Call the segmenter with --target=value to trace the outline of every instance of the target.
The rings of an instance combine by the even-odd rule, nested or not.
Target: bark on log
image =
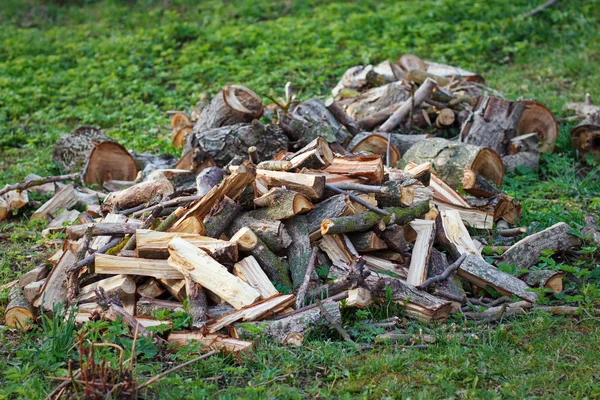
[[[381,185],[382,189],[383,189],[381,193],[376,193],[375,197],[379,206],[384,207],[405,207],[414,204],[414,189],[403,185],[394,181],[390,181]]]
[[[372,252],[387,249],[385,242],[381,239],[373,232],[363,232],[350,234],[348,236],[354,247],[359,253]]]
[[[11,327],[21,330],[29,330],[34,323],[34,314],[31,305],[25,300],[22,288],[14,287],[9,291],[8,304],[5,310],[5,325]]]
[[[248,147],[253,146],[257,147],[257,156],[262,160],[271,159],[282,149],[287,149],[288,145],[288,139],[279,127],[275,125],[264,125],[257,121],[250,123],[243,123],[205,130],[199,130],[197,124],[192,133],[187,136],[182,155],[197,148],[209,154],[218,167],[225,167],[233,157],[237,155],[247,158]]]
[[[472,255],[468,255],[458,269],[458,275],[463,278],[473,283],[479,287],[484,288],[488,285],[492,287],[501,293],[507,295],[515,295],[530,302],[535,303],[539,294],[530,291],[530,287],[524,282],[514,276],[499,270],[486,262],[480,257]]]
[[[292,241],[287,250],[288,262],[294,290],[302,284],[306,271],[312,250],[310,242],[308,221],[306,216],[297,216],[286,221],[285,226],[287,231],[290,235]]]
[[[75,262],[76,258],[75,254],[69,250],[65,250],[57,265],[52,270],[48,276],[44,285],[38,296],[34,301],[33,306],[40,307],[47,311],[53,311],[54,306],[59,303],[65,301],[67,294],[67,268],[71,266]]]
[[[563,278],[565,275],[565,273],[560,271],[546,270],[534,270],[530,271],[522,277],[522,280],[526,282],[529,286],[533,287],[537,287],[548,288],[555,294],[561,293],[563,289]]]
[[[321,100],[314,98],[301,103],[296,107],[291,115],[293,119],[299,121],[299,125],[318,126],[320,129],[312,129],[308,132],[304,132],[299,135],[303,140],[304,143],[308,143],[320,136],[329,143],[340,143],[345,146],[350,139],[350,136],[346,128],[336,120],[334,116],[327,108]]]
[[[465,298],[465,293],[459,279],[455,274],[451,274],[447,279],[437,282],[437,291],[447,293],[456,298]],[[432,249],[431,257],[431,261],[429,273],[429,277],[438,276],[448,269],[449,265],[445,254],[442,253],[435,249]]]
[[[263,219],[272,220],[283,220],[291,218],[297,215],[309,212],[313,207],[313,205],[309,199],[303,195],[291,190],[279,190],[275,200],[267,207],[260,208],[254,211],[247,213],[247,215],[253,218],[261,220]]]
[[[55,218],[59,210],[72,208],[77,202],[77,196],[74,187],[70,184],[57,191],[52,198],[45,203],[33,213],[30,219],[34,220],[39,219],[44,219]]]
[[[570,234],[571,228],[567,223],[560,222],[540,232],[526,237],[513,245],[503,254],[502,261],[509,264],[513,264],[518,269],[527,269],[538,263],[540,257],[545,250],[552,250],[556,252],[561,252],[567,250],[572,247],[581,246],[581,240],[575,236]]]
[[[409,115],[410,111],[413,107],[418,107],[422,102],[428,98],[436,85],[435,81],[427,78],[420,87],[415,92],[412,101],[405,101],[390,117],[379,129],[379,131],[389,133],[402,123],[403,120]]]
[[[211,210],[209,214],[205,217],[203,222],[205,227],[205,236],[215,238],[219,238],[223,232],[225,232],[235,219],[241,213],[242,207],[234,201],[227,197],[225,197],[215,206]]]
[[[468,144],[452,142],[441,138],[434,138],[421,141],[412,146],[403,156],[402,161],[404,165],[412,162],[419,164],[427,162],[431,163],[431,170],[450,186],[457,189],[462,182],[465,167],[500,186],[502,183],[504,171],[503,170],[502,160],[497,153],[489,149]]]
[[[214,97],[209,105],[203,108],[194,127],[193,134],[200,133],[215,128],[250,122],[261,117],[263,113],[262,99],[255,93],[246,87],[237,85],[227,85]]]
[[[137,168],[133,158],[124,147],[120,145],[96,128],[88,126],[83,126],[78,128],[72,133],[63,137],[57,141],[53,151],[53,161],[57,163],[66,171],[70,172],[83,169],[84,181],[89,184],[101,184],[106,180],[126,180],[133,181],[137,173]]]
[[[347,104],[346,113],[353,118],[357,120],[362,120],[391,106],[407,101],[410,96],[410,94],[405,83],[401,81],[394,82],[375,88],[371,89],[352,99],[347,101],[342,102]],[[384,120],[378,123],[386,122]]]
[[[154,278],[150,278],[147,282],[143,284],[138,286],[136,291],[138,295],[142,297],[155,298],[161,296],[165,291],[160,285],[158,281]]]
[[[91,223],[93,224],[77,225],[67,227],[66,232],[67,238],[71,240],[77,240],[81,238],[86,234],[87,230],[91,228],[91,236],[119,236],[130,235],[136,233],[136,230],[140,228],[142,224],[140,223]]]
[[[347,149],[352,153],[369,152],[381,156],[382,158],[386,156],[388,144],[388,135],[377,133],[362,132],[354,136]],[[390,149],[390,165],[393,166],[397,165],[401,158],[401,154],[394,144],[391,144]]]
[[[473,110],[472,117],[465,122],[461,130],[460,137],[462,142],[482,147],[490,148],[500,155],[504,155],[508,154],[508,147],[511,139],[517,135],[517,127],[523,114],[526,109],[526,105],[518,102],[514,102],[490,96],[480,96]]]
[[[572,147],[579,151],[580,156],[585,159],[589,154],[593,156],[600,156],[600,112],[598,112],[589,116],[574,128],[570,131],[572,142]]]
[[[469,169],[465,169],[463,178],[462,183],[462,187],[464,191],[474,196],[487,198],[495,196],[501,192],[480,175]]]
[[[186,286],[188,314],[192,317],[192,327],[201,327],[208,318],[207,315],[207,296],[202,286],[199,283],[192,281],[188,276],[185,280]]]
[[[505,173],[506,172],[511,172],[515,171],[519,167],[525,167],[530,169],[535,172],[537,172],[539,168],[539,152],[522,152],[512,155],[507,155],[502,158]]]
[[[177,311],[184,311],[182,303],[178,302],[143,297],[137,302],[136,309],[136,315],[144,315],[151,316],[157,312],[164,311],[176,312]]]
[[[324,219],[335,218],[350,214],[352,208],[352,204],[347,196],[340,194],[331,197],[317,204],[314,209],[309,212],[306,216],[308,225],[307,229],[312,239],[319,238],[321,224]]]
[[[424,202],[408,208],[389,208],[385,209],[390,215],[383,216],[371,211],[360,214],[323,220],[321,227],[321,234],[334,234],[339,233],[362,232],[370,229],[382,220],[387,224],[397,224],[402,225],[407,223],[426,214],[430,209],[429,202]]]
[[[232,222],[231,226],[227,228],[227,234],[230,238],[232,236],[243,227],[247,227],[251,229],[266,246],[273,252],[278,253],[288,248],[292,241],[284,225],[281,221],[259,220],[246,216],[241,215]]]
[[[269,278],[277,284],[291,289],[293,285],[289,275],[289,268],[286,262],[273,253],[266,245],[263,241],[259,239],[258,245],[250,252],[256,259]]]
[[[348,116],[344,110],[333,98],[329,98],[324,104],[329,111],[331,112],[338,122],[342,124],[350,133],[354,135],[360,132],[360,129],[357,123],[352,117]]]
[[[304,168],[311,169],[320,169],[328,167],[333,162],[334,156],[328,144],[320,137],[318,137],[312,141],[295,153],[287,157],[291,164],[291,168],[296,168],[300,169]]]
[[[382,234],[382,237],[388,248],[393,251],[400,253],[406,252],[411,248],[404,236],[404,232],[403,228],[398,225],[394,224],[388,226]]]
[[[540,145],[538,152],[554,152],[555,143],[558,138],[559,131],[557,122],[555,117],[548,107],[538,101],[532,100],[524,100],[520,102],[528,107],[522,114],[517,126],[517,134],[522,134],[537,133]]]

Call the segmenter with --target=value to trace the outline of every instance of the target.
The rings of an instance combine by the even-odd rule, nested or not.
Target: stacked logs
[[[525,231],[517,227],[521,206],[500,189],[508,157],[539,152],[538,137],[554,140],[552,126],[539,123],[546,111],[529,116],[525,127],[518,128],[537,105],[484,96],[483,80],[479,75],[405,55],[395,63],[348,69],[328,102],[312,99],[298,104],[291,94],[268,111],[259,96],[244,86],[228,85],[211,101],[198,106],[190,116],[172,112],[173,144],[184,146],[180,160],[131,154],[95,128],[81,128],[58,142],[53,156],[66,167],[83,166],[84,172],[74,184],[51,186],[57,179],[32,179],[6,188],[2,194],[23,192],[49,184],[55,195],[33,214],[49,222],[47,233],[64,233],[61,248],[47,260],[52,269],[43,266],[25,274],[12,287],[5,320],[8,326],[27,328],[41,312],[52,312],[59,303],[73,305],[77,321],[120,318],[142,334],[154,335],[145,328],[163,324],[167,341],[181,345],[193,340],[211,348],[235,352],[251,348],[256,337],[264,334],[281,343],[300,345],[309,328],[327,323],[338,329],[343,307],[365,308],[387,299],[402,305],[403,314],[424,322],[444,321],[470,303],[493,308],[501,300],[474,299],[490,288],[501,295],[518,297],[527,308],[534,304],[545,288],[557,294],[562,290],[562,272],[530,269],[547,248],[563,253],[582,244],[565,222],[519,240]],[[173,323],[155,316],[184,309],[192,319],[188,331],[173,331]],[[491,236],[505,244],[494,249],[495,266],[481,255]],[[79,193],[96,195],[94,202],[79,208]],[[496,268],[501,263],[513,264],[519,277]],[[271,123],[257,121],[267,111]],[[454,131],[459,140],[443,139]],[[105,143],[114,149],[104,155]],[[95,183],[97,191],[83,187]]]

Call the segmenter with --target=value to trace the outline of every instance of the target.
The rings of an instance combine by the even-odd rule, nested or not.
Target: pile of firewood
[[[46,262],[13,282],[6,314],[6,325],[27,328],[39,313],[52,311],[60,302],[74,307],[77,321],[120,318],[143,335],[152,335],[147,327],[171,324],[151,318],[160,310],[185,310],[191,316],[191,331],[168,333],[167,341],[184,344],[191,339],[212,348],[238,352],[251,347],[253,338],[267,336],[283,343],[300,345],[308,329],[325,323],[341,331],[341,306],[364,308],[387,299],[402,305],[404,315],[423,321],[444,321],[453,313],[469,314],[463,307],[470,302],[490,309],[472,318],[489,317],[533,306],[542,292],[560,293],[564,272],[531,269],[545,250],[565,251],[582,245],[565,222],[519,240],[526,230],[518,227],[521,205],[501,190],[504,171],[521,165],[536,169],[540,151],[551,151],[558,132],[553,113],[536,101],[513,102],[497,97],[478,74],[404,55],[397,62],[349,69],[326,102],[314,98],[298,104],[288,84],[285,98],[265,107],[261,98],[245,86],[228,85],[209,102],[204,98],[190,114],[171,112],[172,142],[184,148],[181,158],[132,153],[96,128],[82,127],[58,141],[53,159],[72,174],[48,178],[32,177],[1,190],[0,216],[28,204],[27,190],[55,194],[30,217],[50,221],[44,235],[63,232],[65,239],[51,239],[48,244],[58,249]],[[501,262],[515,265],[519,278],[496,268]],[[481,251],[493,238],[493,257],[484,259]],[[491,300],[487,287],[506,297]],[[523,301],[494,308],[512,297]]]

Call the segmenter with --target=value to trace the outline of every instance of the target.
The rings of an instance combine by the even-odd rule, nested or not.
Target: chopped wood
[[[404,207],[414,205],[414,189],[393,181],[384,183],[381,187],[382,189],[381,193],[376,193],[375,197],[379,206],[386,207]]]
[[[366,309],[370,307],[373,303],[373,299],[371,293],[367,288],[360,288],[352,289],[348,290],[348,297],[345,305],[348,307],[352,307],[362,309]]]
[[[273,199],[269,205],[251,212],[247,214],[252,218],[259,219],[282,220],[290,218],[296,215],[307,213],[313,208],[313,205],[308,198],[301,194],[291,190],[283,190],[279,189],[276,193],[272,195]]]
[[[386,121],[379,129],[382,132],[390,132],[400,125],[404,119],[408,116],[413,107],[417,107],[425,100],[429,97],[432,91],[436,86],[435,81],[429,78],[427,78],[415,93],[411,101],[407,101],[402,104]]]
[[[207,315],[208,308],[207,303],[207,295],[201,285],[191,280],[190,276],[186,276],[185,280],[187,299],[187,311],[191,318],[192,327],[202,327],[208,318]]]
[[[374,232],[363,232],[350,234],[348,236],[355,248],[359,253],[370,252],[386,249],[387,247],[384,241],[377,236]]]
[[[28,330],[34,325],[34,313],[30,303],[24,299],[23,288],[14,287],[10,289],[8,300],[8,304],[6,307],[4,315],[6,326],[17,328],[21,330]]]
[[[520,152],[539,152],[539,138],[537,132],[533,131],[532,133],[522,134],[512,139],[511,139],[509,147],[509,154],[516,154]]]
[[[105,212],[113,212],[120,210],[128,209],[153,201],[161,201],[174,192],[174,186],[169,180],[163,177],[159,179],[138,183],[124,190],[109,194],[104,201],[102,206]]]
[[[288,294],[290,295],[278,295],[258,302],[247,307],[242,308],[230,313],[209,321],[206,326],[207,332],[214,333],[225,327],[230,325],[240,320],[245,321],[253,321],[266,318],[267,317],[273,315],[277,312],[282,310],[293,304],[295,299],[294,295]]]
[[[45,203],[38,209],[34,212],[30,218],[31,220],[42,219],[48,219],[55,218],[59,210],[65,209],[69,209],[77,203],[77,199],[76,192],[73,185],[66,185],[55,193],[53,197]]]
[[[339,174],[365,178],[372,183],[379,183],[383,181],[384,173],[382,158],[377,155],[367,155],[351,156],[344,158],[338,157],[334,158],[332,164],[328,167],[324,169],[325,172],[333,174]]]
[[[292,241],[292,240],[285,227],[281,221],[259,220],[243,215],[235,219],[226,231],[230,237],[244,227],[248,227],[257,235],[260,240],[264,242],[271,251],[278,253],[288,248]]]
[[[387,155],[388,141],[388,135],[375,132],[376,133],[366,132],[362,132],[354,136],[348,147],[349,151],[353,153],[366,152],[372,153],[383,157]],[[401,158],[401,153],[393,143],[390,146],[390,165],[393,166],[397,165]]]
[[[169,333],[168,342],[180,346],[184,346],[196,342],[210,349],[224,351],[231,353],[236,353],[253,350],[254,346],[253,342],[233,338],[219,334],[205,334],[201,332],[192,332],[178,331]]]
[[[277,255],[273,253],[263,241],[259,239],[256,247],[251,251],[251,255],[254,256],[262,268],[270,279],[277,284],[292,289],[293,285],[289,275],[289,268],[286,261],[281,259]]]
[[[127,306],[134,302],[136,291],[136,286],[135,282],[131,277],[123,275],[118,275],[116,276],[104,279],[83,287],[79,291],[78,302],[85,302],[94,301],[98,298],[96,292],[98,288],[102,288],[106,293],[108,295],[112,297],[117,296],[121,300],[123,307],[128,313],[133,315],[135,310]]]
[[[502,256],[502,262],[514,265],[518,270],[523,269],[527,269],[538,263],[540,257],[544,251],[551,250],[557,252],[561,252],[581,245],[581,240],[577,237],[570,234],[571,228],[567,223],[560,222],[538,233],[528,236],[511,246]]]
[[[367,209],[381,215],[388,215],[387,212],[368,203],[368,202],[353,194],[345,191],[337,187],[326,184],[325,188],[334,192],[348,196],[351,200],[357,203]]]
[[[18,287],[24,287],[29,284],[40,280],[44,278],[48,275],[49,271],[48,267],[45,265],[40,265],[27,272],[20,277],[17,284]]]
[[[407,275],[406,281],[409,285],[418,286],[424,283],[427,277],[427,273],[431,251],[435,237],[435,222],[420,219],[416,219],[409,224],[417,233],[417,237],[413,249],[410,266]]]
[[[530,286],[533,287],[540,287],[549,289],[555,294],[561,293],[563,289],[563,279],[566,274],[560,271],[546,270],[531,270],[521,278]]]
[[[504,167],[505,172],[512,172],[521,167],[528,168],[536,172],[539,168],[539,154],[536,150],[536,152],[521,152],[516,154],[503,156],[502,160]]]
[[[29,201],[28,194],[26,190],[21,191],[13,190],[8,192],[2,196],[3,200],[6,204],[7,212],[15,211],[27,205]]]
[[[31,304],[39,294],[45,282],[45,279],[29,283],[23,287],[23,294],[26,301]]]
[[[47,185],[51,183],[68,181],[70,180],[74,181],[78,181],[82,178],[80,173],[74,173],[72,174],[55,176],[45,177],[45,178],[34,176],[29,176],[23,181],[16,184],[8,185],[1,189],[0,190],[0,197],[11,191],[22,191],[34,187]]]
[[[150,230],[136,229],[137,252],[137,256],[141,258],[167,259],[169,255],[168,248],[168,243],[175,237],[180,237],[191,243],[195,246],[202,249],[213,257],[220,260],[237,261],[238,253],[236,244],[231,241],[220,240],[192,233],[164,232],[159,232]]]
[[[329,146],[321,137],[317,137],[312,141],[292,155],[287,158],[291,163],[291,168],[297,168],[320,169],[325,168],[332,164],[334,159],[334,155]]]
[[[500,191],[487,181],[485,178],[469,169],[465,169],[463,178],[462,183],[462,187],[464,191],[474,196],[483,197],[492,197],[500,193]]]
[[[455,120],[455,114],[453,110],[448,108],[447,108],[440,110],[435,122],[436,126],[440,129],[449,127],[454,124]]]
[[[446,298],[461,299],[457,301],[454,301],[455,310],[460,308],[460,304],[463,303],[466,296],[459,277],[455,274],[451,274],[447,278],[436,282],[436,288],[434,292],[435,295]],[[453,264],[451,270],[445,254],[433,248],[430,258],[430,268],[428,276],[435,277],[443,275],[446,271],[455,270],[454,266],[458,267],[462,261],[459,257]],[[426,281],[422,286],[425,287],[430,285]]]
[[[118,298],[112,298],[107,295],[101,287],[96,290],[96,296],[98,305],[102,308],[102,318],[111,321],[115,321],[120,318],[122,322],[129,326],[131,332],[138,332],[142,336],[156,338],[153,333],[142,326],[137,321],[129,312],[124,309]]]
[[[304,195],[311,199],[319,199],[323,194],[325,182],[325,177],[316,175],[265,170],[257,170],[257,179],[263,180],[268,187],[281,187],[285,186],[287,189],[295,191]]]
[[[133,234],[141,227],[142,223],[91,223],[93,224],[77,225],[67,227],[66,232],[67,239],[76,240],[82,238],[90,228],[92,236],[121,236]]]
[[[186,290],[185,279],[182,278],[178,279],[167,279],[159,278],[159,281],[164,288],[177,300],[180,302],[184,301],[186,297]]]
[[[469,227],[477,229],[485,229],[490,230],[493,228],[494,220],[494,215],[493,211],[489,211],[470,208],[466,208],[438,201],[433,201],[440,211],[454,211],[458,212],[462,221]]]
[[[399,225],[394,224],[387,226],[381,236],[385,243],[388,248],[396,252],[407,252],[410,248],[409,244],[404,236],[404,231]]]
[[[340,261],[345,263],[349,263],[353,260],[354,256],[351,250],[348,250],[347,243],[344,239],[343,235],[332,234],[328,235],[324,235],[322,239],[318,243],[319,248],[326,253],[330,260],[335,261]]]
[[[257,261],[253,256],[249,256],[234,264],[234,274],[259,292],[262,299],[266,299],[279,294],[279,292],[271,282]]]
[[[425,290],[432,284],[438,282],[448,279],[451,273],[457,270],[460,265],[464,260],[468,254],[463,254],[451,265],[438,275],[431,277],[427,279],[422,283],[416,286],[418,289]]]
[[[308,266],[311,253],[311,244],[309,227],[309,223],[306,216],[297,216],[285,221],[286,229],[293,241],[287,249],[288,263],[289,269],[292,280],[293,288],[298,288],[303,282]]]
[[[203,222],[205,227],[205,231],[204,235],[213,238],[219,238],[227,229],[238,216],[241,212],[242,208],[239,204],[227,197],[224,198],[212,208],[208,215],[205,216]]]
[[[258,237],[251,229],[247,227],[243,227],[231,237],[230,242],[235,244],[241,250],[248,251],[252,251],[258,244]]]
[[[164,289],[155,278],[151,278],[145,283],[137,287],[137,294],[141,296],[141,297],[154,298],[161,296],[165,291]]]
[[[260,293],[251,287],[239,278],[229,273],[226,268],[211,258],[207,253],[181,238],[175,237],[168,244],[170,256],[168,261],[171,266],[179,271],[185,276],[213,292],[236,308],[239,309],[247,305],[254,303],[259,297]]]
[[[481,253],[475,244],[461,218],[460,212],[456,210],[441,210],[436,222],[437,226],[437,238],[444,248],[449,252],[453,259],[457,259],[464,254],[470,254],[481,257]]]
[[[94,266],[94,272],[101,274],[124,275],[136,275],[153,277],[159,279],[183,279],[183,275],[177,270],[172,267],[166,260],[162,260],[138,258],[125,257],[102,254],[96,254]]]
[[[327,108],[333,115],[336,119],[339,122],[345,127],[346,127],[351,134],[354,135],[360,132],[360,128],[357,122],[345,112],[343,108],[332,98],[328,98],[324,103]]]
[[[52,233],[60,232],[64,232],[68,226],[65,225],[70,225],[79,220],[79,215],[87,215],[91,221],[87,221],[83,223],[94,223],[93,219],[86,213],[81,213],[76,210],[72,210],[66,211],[66,210],[62,212],[48,224],[48,227],[42,232],[42,236],[45,237]]]
[[[513,294],[523,299],[533,303],[537,300],[538,294],[531,291],[531,288],[524,282],[514,276],[499,270],[486,262],[480,257],[468,254],[461,264],[458,270],[458,275],[481,288],[484,288],[489,285],[498,291],[503,294],[509,295]]]
[[[146,297],[142,297],[137,303],[136,308],[136,315],[145,315],[150,316],[157,312],[165,310],[170,312],[183,311],[183,307],[182,303],[165,300],[155,299]]]
[[[70,250],[65,250],[56,266],[55,266],[47,277],[40,293],[33,303],[33,306],[40,307],[47,311],[52,311],[55,305],[65,300],[67,296],[67,268],[71,266],[75,262],[76,258],[75,254]]]
[[[317,260],[318,249],[315,245],[312,249],[311,253],[305,272],[302,282],[298,290],[296,300],[296,308],[300,308],[302,305],[311,280],[312,275],[315,271],[316,262]]]

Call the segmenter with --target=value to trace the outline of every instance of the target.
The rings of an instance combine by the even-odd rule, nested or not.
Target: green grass
[[[600,0],[565,1],[531,19],[515,17],[542,2],[531,0],[483,2],[461,0],[385,1],[157,1],[73,1],[4,0],[0,6],[0,185],[21,180],[29,173],[44,175],[61,172],[51,162],[51,150],[57,138],[83,123],[104,127],[130,150],[178,153],[170,144],[165,110],[190,108],[202,92],[212,94],[229,82],[245,84],[257,92],[282,95],[285,82],[291,80],[302,98],[326,96],[348,66],[394,59],[406,52],[480,72],[489,84],[510,99],[533,98],[544,102],[561,118],[564,102],[582,100],[586,92],[600,100],[600,35]],[[332,332],[320,332],[301,350],[260,343],[256,352],[241,359],[218,356],[173,374],[155,386],[150,398],[191,398],[217,394],[221,397],[440,398],[598,398],[598,321],[557,318],[539,314],[512,322],[501,329],[467,327],[459,320],[454,327],[479,332],[480,339],[467,346],[443,340],[425,350],[404,349],[388,345],[361,353],[340,342]],[[532,233],[562,220],[579,229],[586,213],[600,214],[598,171],[581,163],[570,147],[569,125],[563,124],[555,154],[543,156],[540,175],[524,172],[506,177],[504,189],[523,203],[523,223]],[[0,371],[0,398],[42,398],[55,385],[43,376],[64,374],[68,360],[78,358],[70,328],[55,323],[18,337],[6,335],[0,343],[0,357],[7,366]],[[597,250],[588,247],[577,256],[545,258],[540,267],[566,270],[572,279],[560,301],[592,307],[600,297]],[[41,261],[46,253],[41,237],[24,241],[16,235],[0,243],[0,283],[5,283]],[[144,343],[138,371],[145,377],[192,357],[186,352],[156,355],[152,344]],[[85,334],[98,340],[118,341],[127,349],[131,348],[120,324],[104,324]],[[0,233],[39,230],[44,226],[27,220],[31,211],[23,211],[8,222],[0,223]],[[371,337],[354,326],[357,318],[351,318],[348,327],[356,339]],[[218,382],[201,379],[222,374]]]

